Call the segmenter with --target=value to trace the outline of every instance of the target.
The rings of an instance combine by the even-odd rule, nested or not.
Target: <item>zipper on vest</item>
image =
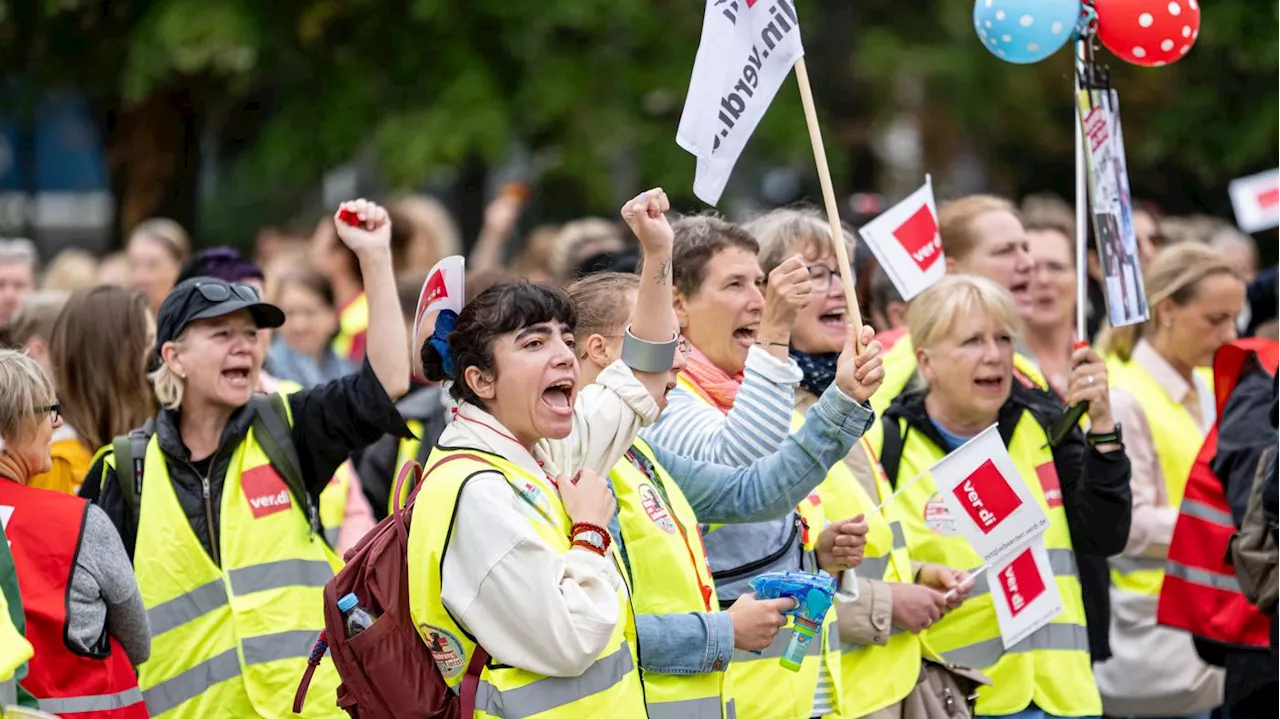
[[[802,520],[797,513],[793,521],[791,533],[781,548],[765,557],[734,568],[711,573],[714,582],[725,582],[740,578],[744,576],[751,575],[775,562],[785,555],[801,530]]]
[[[216,465],[216,458],[219,451],[215,451],[211,457],[208,471],[202,476],[191,463],[187,462],[188,467],[201,479],[203,500],[205,508],[207,528],[209,536],[211,557],[216,566],[221,567],[219,552],[219,543],[217,529],[214,523],[211,498],[211,486],[210,479]]]

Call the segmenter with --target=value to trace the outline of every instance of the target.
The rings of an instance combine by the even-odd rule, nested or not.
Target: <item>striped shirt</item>
[[[758,459],[774,454],[789,433],[795,389],[803,375],[793,360],[784,363],[761,349],[752,346],[748,354],[743,381],[730,412],[723,413],[683,386],[677,385],[668,395],[668,405],[656,423],[640,432],[645,441],[686,457],[731,466],[748,466]]]
[[[757,460],[775,454],[790,431],[795,389],[804,375],[792,359],[784,363],[758,347],[751,347],[744,370],[744,380],[728,413],[723,413],[684,386],[678,385],[668,395],[668,405],[655,424],[641,431],[641,436],[648,442],[673,453],[696,459],[732,466],[748,466]],[[820,671],[811,716],[834,714],[832,679],[824,663]]]

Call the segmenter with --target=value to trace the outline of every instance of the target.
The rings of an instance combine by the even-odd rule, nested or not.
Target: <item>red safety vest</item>
[[[109,637],[105,656],[97,657],[73,653],[63,638],[68,625],[67,610],[70,575],[76,563],[87,505],[83,499],[57,492],[27,487],[7,479],[0,479],[0,515],[13,554],[26,620],[26,637],[35,650],[27,676],[20,685],[38,700],[40,711],[81,719],[145,719],[149,716],[132,666],[121,644]]]
[[[1214,423],[1191,469],[1167,556],[1164,578],[1158,604],[1157,620],[1162,625],[1185,630],[1196,636],[1226,645],[1262,648],[1270,647],[1270,618],[1249,602],[1240,589],[1233,566],[1227,561],[1229,540],[1236,531],[1223,485],[1209,467],[1217,452],[1218,423]],[[1280,344],[1271,340],[1247,339],[1225,345],[1216,353],[1214,365],[1214,387],[1219,417],[1250,356],[1256,353],[1262,365],[1274,376],[1280,353]]]

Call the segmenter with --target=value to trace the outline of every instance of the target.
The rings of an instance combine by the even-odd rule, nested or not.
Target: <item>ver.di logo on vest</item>
[[[272,465],[266,464],[244,472],[241,477],[241,488],[255,519],[291,509],[292,499],[287,487]]]

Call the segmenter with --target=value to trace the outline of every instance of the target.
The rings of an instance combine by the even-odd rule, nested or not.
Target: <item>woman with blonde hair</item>
[[[144,293],[155,311],[177,283],[183,265],[190,257],[192,248],[188,233],[176,222],[166,218],[152,218],[142,222],[133,229],[126,246],[130,277],[134,287]]]
[[[1030,249],[1030,241],[1017,208],[1006,199],[990,195],[971,195],[943,203],[938,210],[938,229],[940,245],[945,254],[947,273],[972,275],[986,278],[1005,288],[1011,295],[1020,316],[1025,320],[1032,309],[1031,283],[1034,265]],[[873,399],[873,404],[880,413],[895,396],[907,386],[916,370],[915,353],[909,335],[896,343],[884,356],[886,379],[882,388]],[[1014,353],[1015,371],[1024,383],[1047,388],[1048,384],[1034,360],[1022,353]]]
[[[155,332],[155,320],[145,296],[138,291],[116,286],[104,285],[73,295],[57,319],[51,338],[52,375],[59,390],[64,427],[75,443],[63,461],[68,463],[63,491],[76,492],[91,466],[94,453],[117,436],[143,425],[156,411],[155,397],[147,380],[148,359]],[[110,361],[104,361],[104,348],[110,348]],[[55,470],[59,459],[55,454]]]
[[[993,683],[978,690],[978,716],[1097,717],[1102,708],[1092,671],[1085,591],[1077,565],[1082,556],[1106,557],[1120,551],[1129,530],[1129,466],[1108,401],[1106,365],[1089,347],[1075,351],[1067,398],[1070,403],[1089,401],[1090,433],[1074,430],[1055,447],[1048,442],[1046,428],[1057,416],[1061,405],[1044,391],[1026,386],[1014,378],[1014,346],[1022,325],[1017,304],[1007,290],[986,278],[950,274],[919,295],[909,309],[909,326],[919,368],[918,385],[897,397],[873,430],[873,441],[891,486],[902,490],[895,500],[912,560],[976,571],[984,562],[956,528],[929,468],[994,424],[1027,490],[1046,514],[1050,524],[1039,537],[1064,607],[1052,621],[1008,649],[1003,645],[987,574],[976,576],[970,598],[927,628],[924,643],[947,663],[980,669]]]
[[[50,262],[44,273],[42,280],[42,289],[47,290],[71,292],[92,287],[98,283],[99,262],[90,252],[77,248],[68,248],[57,253]]]
[[[1149,267],[1144,281],[1152,313],[1147,323],[1112,329],[1102,340],[1113,382],[1111,397],[1117,421],[1124,426],[1132,468],[1133,520],[1123,555],[1112,559],[1112,643],[1114,658],[1098,667],[1097,675],[1109,715],[1162,716],[1207,714],[1223,701],[1223,672],[1207,665],[1198,657],[1189,634],[1156,625],[1156,611],[1168,548],[1191,467],[1215,415],[1216,404],[1211,388],[1195,370],[1210,365],[1218,348],[1236,338],[1235,319],[1244,307],[1245,287],[1234,266],[1219,251],[1199,243],[1180,243],[1163,251]],[[1155,656],[1162,657],[1158,665],[1150,661]]]

